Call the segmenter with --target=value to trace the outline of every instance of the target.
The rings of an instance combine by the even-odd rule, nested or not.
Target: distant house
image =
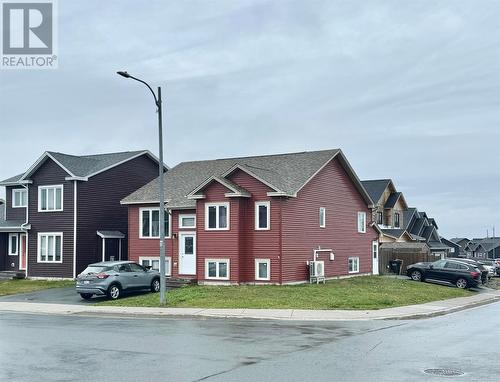
[[[121,199],[157,176],[158,172],[158,161],[149,151],[136,151],[106,154],[77,156],[53,152],[46,152],[24,173],[5,180],[0,185],[6,188],[5,220],[0,221],[0,270],[25,270],[27,277],[40,277],[73,278],[90,263],[102,260],[117,259],[127,257],[127,208],[120,204]]]
[[[443,237],[440,237],[442,243],[448,247],[449,247],[448,256],[451,257],[466,257],[460,245],[454,242]]]
[[[459,254],[460,257],[468,257],[468,253],[466,252],[466,248],[467,248],[470,241],[468,238],[451,238],[450,241],[458,245],[459,245],[460,249]]]
[[[269,284],[284,284],[305,282],[309,276],[308,264],[313,260],[324,261],[325,276],[329,278],[372,273],[373,257],[378,255],[377,232],[372,226],[371,212],[372,201],[342,152],[338,150],[320,151],[188,162],[182,162],[167,172],[165,182],[165,191],[167,202],[166,272],[169,276],[196,280],[201,284]],[[159,267],[159,237],[158,180],[156,179],[122,200],[129,210],[129,258],[155,268]]]
[[[380,254],[379,268],[382,272],[388,265],[389,261],[397,259],[404,260],[405,262],[430,261],[447,256],[450,250],[448,246],[442,242],[438,233],[438,227],[435,219],[429,218],[425,212],[420,212],[415,208],[409,207],[403,194],[397,190],[391,179],[362,180],[364,187],[374,202],[373,219],[379,232]]]
[[[407,226],[405,218],[405,211],[409,208],[402,193],[397,191],[391,179],[383,179],[379,180],[365,180],[361,182],[374,202],[375,206],[373,213],[373,219],[377,226],[381,230],[380,243],[393,242],[409,242],[413,241],[412,237],[406,232],[405,227]]]
[[[493,259],[500,258],[500,237],[488,237],[486,238],[474,238],[467,243],[465,250],[468,258],[481,258],[483,259],[488,258]]]
[[[407,213],[406,220],[407,218],[405,229],[411,236],[413,240],[424,242],[428,245],[431,253],[436,257],[443,258],[449,256],[450,247],[443,243],[438,232],[438,226],[435,219],[428,217],[426,213],[418,211],[416,208],[409,208]]]

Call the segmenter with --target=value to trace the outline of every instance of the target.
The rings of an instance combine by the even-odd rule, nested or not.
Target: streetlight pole
[[[158,97],[149,84],[142,80],[132,76],[125,71],[119,71],[116,73],[123,77],[132,79],[142,83],[150,90],[154,98],[157,107],[158,121],[159,143],[159,203],[159,225],[160,247],[160,305],[165,305],[166,301],[165,252],[165,207],[164,184],[163,151],[162,111],[162,106],[161,87],[158,87]]]

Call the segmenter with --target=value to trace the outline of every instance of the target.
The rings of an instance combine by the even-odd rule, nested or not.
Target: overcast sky
[[[483,236],[495,224],[500,235],[500,1],[492,1],[280,1],[82,1],[59,1],[59,69],[48,71],[0,70],[0,179],[23,172],[47,149],[76,155],[145,149],[158,153],[155,107],[145,87],[115,75],[116,70],[126,70],[162,87],[165,100],[165,160],[170,167],[181,161],[335,148],[342,148],[361,179],[391,178],[410,204],[436,218],[442,236]]]

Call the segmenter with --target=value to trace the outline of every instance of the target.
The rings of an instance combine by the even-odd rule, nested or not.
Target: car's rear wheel
[[[112,284],[108,289],[107,294],[109,299],[115,300],[119,298],[121,294],[121,290],[120,286],[116,284]]]
[[[81,293],[80,295],[83,299],[88,300],[90,300],[92,298],[93,294],[89,293]]]
[[[151,292],[156,293],[160,291],[160,280],[158,279],[154,279],[151,284]]]
[[[422,272],[418,271],[419,270],[415,270],[411,272],[410,276],[412,280],[417,281],[423,281],[422,276]]]
[[[456,286],[461,289],[466,289],[468,286],[468,281],[464,278],[460,278],[456,280]]]

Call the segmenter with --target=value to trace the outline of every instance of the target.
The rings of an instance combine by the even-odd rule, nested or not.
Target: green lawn
[[[230,308],[331,309],[377,309],[416,304],[458,297],[470,296],[472,292],[456,288],[385,277],[368,276],[329,281],[324,285],[309,284],[288,286],[189,286],[170,291],[167,295],[168,307]],[[116,301],[104,301],[98,305],[125,306],[159,307],[159,295],[148,293],[140,295],[123,298]]]
[[[62,287],[75,285],[74,281],[67,280],[59,281],[34,280],[22,279],[15,279],[13,280],[4,280],[0,281],[0,296],[10,295],[15,294],[32,292],[45,289]]]

